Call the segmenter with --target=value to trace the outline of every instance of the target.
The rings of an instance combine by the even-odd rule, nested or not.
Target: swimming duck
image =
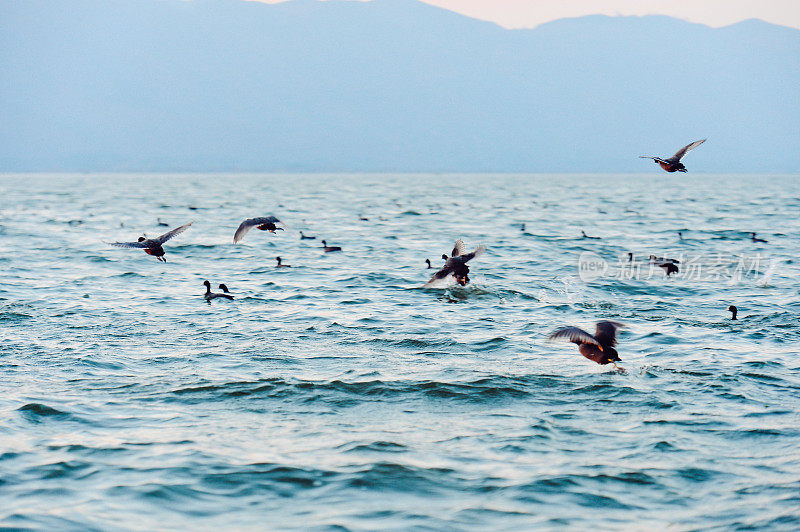
[[[628,252],[628,260],[629,262],[633,262],[634,261],[634,257],[632,252]]]
[[[229,290],[226,284],[222,283],[218,285],[218,288],[222,290],[223,292],[228,293],[229,293]]]
[[[673,156],[667,159],[663,159],[658,157],[646,156],[640,156],[640,158],[651,158],[655,163],[660,165],[666,172],[687,172],[686,168],[680,161],[689,151],[704,143],[707,139],[703,139],[691,143],[678,150]]]
[[[317,238],[314,236],[307,236],[301,231],[299,231],[301,240],[312,240]]]
[[[204,295],[205,300],[210,303],[212,299],[223,298],[233,301],[234,297],[228,294],[227,286],[222,283],[219,287],[226,293],[212,293],[210,288],[210,284],[208,280],[205,280],[203,284],[204,284],[206,288],[206,292]]]
[[[729,306],[727,310],[731,312],[732,314],[731,320],[737,320],[737,316],[738,310],[736,306],[732,305],[730,306]]]
[[[254,227],[256,227],[260,230],[269,231],[274,234],[278,230],[285,230],[282,228],[275,225],[282,222],[274,216],[269,216],[267,217],[262,217],[247,219],[242,222],[235,232],[233,239],[234,244],[235,244],[242,240],[247,233]]]
[[[280,256],[278,256],[274,259],[277,261],[276,267],[279,268],[291,268],[291,265],[283,264],[282,265],[282,260]]]
[[[472,259],[484,253],[486,249],[482,244],[476,247],[474,251],[470,253],[465,253],[466,249],[463,241],[459,239],[455,243],[450,258],[444,253],[442,257],[446,262],[442,268],[434,274],[432,278],[423,286],[427,287],[431,286],[434,282],[445,278],[452,274],[458,284],[465,287],[470,281],[468,276],[469,268],[466,263]]]
[[[678,234],[678,237],[682,242],[683,238],[682,232],[680,232],[680,231],[676,234]]]
[[[325,240],[320,241],[322,242],[323,248],[326,253],[331,252],[343,251],[342,250],[342,248],[338,246],[328,246]]]
[[[601,239],[601,237],[589,236],[582,230],[581,231],[582,238],[587,239]]]
[[[157,226],[169,227],[168,226],[170,225],[166,224],[168,223],[162,222],[160,218],[157,218]]]
[[[758,238],[756,237],[756,233],[752,232],[750,234],[751,241],[755,243],[767,243],[768,241],[764,239]]]
[[[189,223],[172,230],[154,239],[147,239],[144,237],[139,237],[137,242],[118,242],[110,243],[110,245],[118,247],[137,249],[143,249],[146,254],[154,256],[162,262],[166,262],[164,249],[161,245],[184,231],[191,226],[193,222]]]
[[[558,329],[549,335],[549,339],[565,338],[569,341],[578,345],[580,353],[586,358],[602,365],[612,363],[616,366],[616,362],[621,360],[614,346],[617,344],[616,333],[618,328],[625,327],[620,322],[602,321],[596,324],[596,330],[594,336],[577,327],[566,327]]]
[[[432,269],[433,267],[431,263],[430,259],[425,259],[425,261],[427,265],[427,269]]]

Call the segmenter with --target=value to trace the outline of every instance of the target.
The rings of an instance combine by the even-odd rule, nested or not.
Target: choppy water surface
[[[800,185],[797,177],[668,175],[655,172],[639,176],[137,176],[3,176],[0,185],[0,526],[38,529],[403,529],[640,528],[757,528],[796,530],[800,525],[800,301],[797,256],[800,245]],[[624,374],[581,358],[573,344],[545,342],[552,329],[569,324],[591,329],[599,318],[625,322],[619,346]],[[425,257],[437,264],[460,236],[470,249],[483,242],[489,251],[471,264],[473,283],[465,288],[418,289],[429,278]],[[190,230],[168,243],[166,265],[138,251],[113,248],[103,243],[162,233],[158,218],[174,226],[195,220]],[[290,226],[277,236],[254,230],[237,246],[230,239],[242,218],[275,213]],[[645,267],[650,253],[682,259],[683,271],[670,279]],[[237,300],[204,302],[202,280],[228,284]],[[580,279],[577,261],[582,253],[607,263],[607,271]],[[639,271],[619,267],[628,250],[636,255]],[[321,237],[345,252],[325,255],[319,248]],[[729,321],[729,304],[740,307],[740,321]],[[747,232],[756,231],[768,244],[751,243]],[[276,254],[293,268],[275,269]],[[581,229],[601,240],[578,239]],[[297,230],[319,238],[301,242]]]

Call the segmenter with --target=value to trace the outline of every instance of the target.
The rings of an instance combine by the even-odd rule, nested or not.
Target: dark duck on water
[[[446,262],[442,268],[434,274],[432,278],[423,286],[429,287],[438,280],[444,279],[451,275],[453,276],[458,284],[465,287],[470,281],[468,275],[470,270],[466,263],[472,259],[484,253],[486,248],[480,244],[472,253],[465,253],[466,249],[463,241],[459,239],[456,241],[450,257],[445,254],[441,256]]]
[[[703,139],[691,143],[678,150],[673,156],[667,159],[663,159],[659,157],[647,156],[640,156],[640,158],[651,158],[655,163],[660,165],[664,170],[671,173],[676,171],[683,172],[687,172],[686,168],[680,161],[689,151],[702,144],[707,139]]]
[[[328,253],[333,252],[338,252],[343,250],[340,246],[328,246],[326,240],[322,240],[321,243],[322,243],[324,252]]]
[[[577,327],[569,327],[559,328],[549,335],[549,339],[558,339],[563,338],[578,345],[580,353],[586,358],[602,365],[611,363],[615,365],[617,361],[621,361],[614,347],[617,343],[616,334],[618,328],[624,327],[622,323],[606,321],[596,323],[596,330],[594,336]]]
[[[232,300],[235,298],[232,295],[228,294],[228,287],[224,284],[220,284],[219,287],[225,293],[215,293],[211,292],[210,286],[210,282],[206,279],[203,284],[205,285],[206,291],[204,295],[205,300],[210,304],[211,300],[221,298]]]
[[[189,223],[172,230],[156,238],[150,239],[144,237],[139,237],[137,242],[119,242],[109,243],[113,246],[132,249],[142,249],[147,254],[156,257],[159,261],[166,262],[165,253],[162,245],[169,240],[184,231],[191,226],[193,222]]]

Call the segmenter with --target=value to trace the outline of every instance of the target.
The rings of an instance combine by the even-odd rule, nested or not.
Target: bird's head
[[[604,355],[604,359],[605,363],[615,362],[617,361],[621,361],[620,357],[618,356],[618,352],[612,347],[606,347],[603,351]]]
[[[140,236],[137,240],[137,242],[142,242],[146,240],[144,236]]]
[[[208,288],[210,288],[210,282],[207,280],[206,280],[202,283]]]
[[[222,290],[223,292],[228,293],[229,291],[228,286],[227,288],[226,284],[219,284],[218,288]]]
[[[441,258],[444,260],[448,260],[448,256],[446,254],[442,254]]]

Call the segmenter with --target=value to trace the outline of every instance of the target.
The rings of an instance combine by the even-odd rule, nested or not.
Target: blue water
[[[797,176],[673,176],[655,171],[644,175],[425,175],[121,175],[1,176],[0,191],[0,526],[46,530],[259,529],[412,529],[487,530],[540,529],[800,529],[800,266],[800,181]],[[545,341],[557,326],[592,327],[601,318],[625,323],[618,346],[624,371],[585,360],[571,343]],[[438,265],[457,237],[489,249],[472,263],[469,286],[419,289],[431,274],[423,259]],[[193,227],[167,244],[166,265],[139,251],[114,248],[105,243],[159,234],[158,217],[173,227],[194,220]],[[236,246],[232,234],[243,218],[275,213],[288,227],[274,235],[255,230]],[[682,272],[669,278],[646,267],[649,254],[682,258]],[[582,280],[577,263],[586,251],[609,264],[603,276]],[[236,300],[204,302],[202,280],[228,284]],[[629,250],[642,270],[634,276],[615,275]],[[324,254],[319,239],[344,247],[344,253]],[[738,305],[740,320],[730,321],[726,308]],[[276,254],[293,268],[275,269]],[[750,230],[770,242],[751,243]],[[301,242],[298,231],[319,237]],[[580,239],[580,230],[602,239]]]

